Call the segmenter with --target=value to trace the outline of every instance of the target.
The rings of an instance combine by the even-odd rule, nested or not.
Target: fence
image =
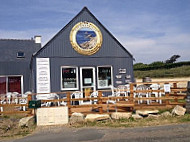
[[[63,98],[47,100],[43,100],[41,101],[43,105],[42,107],[66,106],[68,106],[70,116],[74,112],[80,112],[84,114],[93,113],[109,113],[117,111],[119,112],[132,111],[138,109],[166,109],[171,108],[177,105],[185,106],[186,102],[185,101],[187,88],[178,87],[178,83],[181,83],[182,81],[172,81],[168,82],[154,82],[136,83],[132,83],[126,88],[119,92],[118,90],[99,90],[98,95],[94,97],[80,98],[70,98],[74,92],[56,92],[56,94],[63,95]],[[28,102],[25,104],[5,104],[1,103],[0,106],[1,110],[0,114],[19,113],[26,113],[31,114],[31,109],[26,108],[28,111],[13,110],[15,111],[6,111],[4,108],[12,106],[13,107],[28,107],[28,103],[32,98],[32,96],[39,95],[44,95],[42,94],[32,94],[28,96]],[[154,84],[161,86],[156,89],[150,86]],[[81,102],[88,102],[81,105],[77,105]],[[116,91],[116,94],[112,93]],[[82,93],[81,91],[77,93]],[[54,104],[52,105],[50,106],[50,104]]]
[[[1,95],[0,102],[0,114],[16,114],[21,113],[28,114],[32,114],[32,109],[29,109],[28,107],[28,103],[31,99],[32,101],[32,95],[28,95],[28,97],[27,98],[19,97],[15,97],[15,98],[11,96],[12,97],[8,98],[6,96],[2,97]]]

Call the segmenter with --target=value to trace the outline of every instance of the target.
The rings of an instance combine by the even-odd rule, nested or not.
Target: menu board
[[[36,79],[37,84],[36,89],[37,87],[37,93],[50,93],[50,69],[49,58],[37,58],[36,61],[36,68],[37,72]]]

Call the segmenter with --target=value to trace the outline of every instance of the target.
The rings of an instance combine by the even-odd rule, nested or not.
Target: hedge
[[[136,70],[143,71],[151,70],[162,69],[167,69],[179,67],[183,66],[190,65],[190,61],[186,62],[182,62],[174,63],[170,63],[156,64],[148,64],[150,65],[144,64],[144,67],[142,64],[142,67],[136,67],[134,64],[134,71],[138,71]]]

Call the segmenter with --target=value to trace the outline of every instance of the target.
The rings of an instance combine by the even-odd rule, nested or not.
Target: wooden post
[[[134,89],[134,84],[132,82],[130,85],[130,95],[129,102],[135,105],[134,96],[134,91],[133,93]],[[131,106],[130,111],[133,111],[133,107],[132,108]]]
[[[178,92],[174,91],[174,95],[176,96],[175,101],[176,102],[178,102],[177,93]],[[173,83],[173,88],[176,89],[177,89],[177,83]]]
[[[134,100],[134,91],[133,93],[134,89],[134,84],[132,82],[130,85],[130,99],[129,99],[131,103],[134,103],[133,98]]]
[[[98,104],[102,106],[98,106],[99,112],[101,115],[103,113],[102,102],[102,98],[101,100],[102,94],[102,92],[100,91],[98,91]]]
[[[165,94],[166,100],[166,105],[169,105],[169,99],[168,101],[169,93],[170,92],[166,92]]]
[[[71,97],[70,92],[67,92],[67,100],[68,112],[70,116],[71,113]]]
[[[29,105],[29,101],[33,100],[32,99],[32,94],[28,94],[28,98],[27,102]]]
[[[32,99],[32,94],[28,94],[27,101],[28,106],[29,105],[29,101],[33,100]],[[30,110],[29,116],[30,115],[35,115],[35,113],[33,109],[29,109],[29,107],[28,110]],[[25,105],[24,107],[23,105],[23,111],[24,109]]]

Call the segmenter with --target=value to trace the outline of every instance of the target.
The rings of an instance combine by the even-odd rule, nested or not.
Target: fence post
[[[169,105],[169,101],[168,96],[169,98],[169,92],[167,92],[165,93],[166,99],[166,105]]]
[[[32,94],[28,94],[28,98],[27,103],[28,104],[30,103],[28,102],[32,100]]]
[[[132,82],[130,85],[130,98],[129,99],[131,103],[134,103],[133,99],[134,101],[134,91],[133,93],[134,89],[134,84]]]
[[[70,92],[67,92],[67,100],[68,112],[70,116],[71,113],[71,97]]]
[[[175,97],[176,95],[175,102],[178,102],[177,92],[175,90],[174,92]],[[176,89],[177,89],[177,83],[173,83],[173,88]]]
[[[103,113],[102,102],[102,98],[101,100],[102,95],[102,91],[98,91],[98,105],[101,105],[99,106],[98,107],[100,115],[101,114]]]
[[[3,106],[1,106],[3,103],[3,102],[0,97],[0,103],[1,101],[0,105],[0,112],[3,112]]]
[[[186,112],[190,114],[190,81],[188,81],[187,84],[187,92],[186,105]]]
[[[32,94],[28,94],[27,100],[27,104],[29,107],[29,101],[33,100],[32,99]],[[33,109],[29,109],[29,108],[27,109],[31,111],[31,113],[29,114],[33,115],[35,113]],[[23,106],[23,110],[25,110],[25,107],[27,106]]]

